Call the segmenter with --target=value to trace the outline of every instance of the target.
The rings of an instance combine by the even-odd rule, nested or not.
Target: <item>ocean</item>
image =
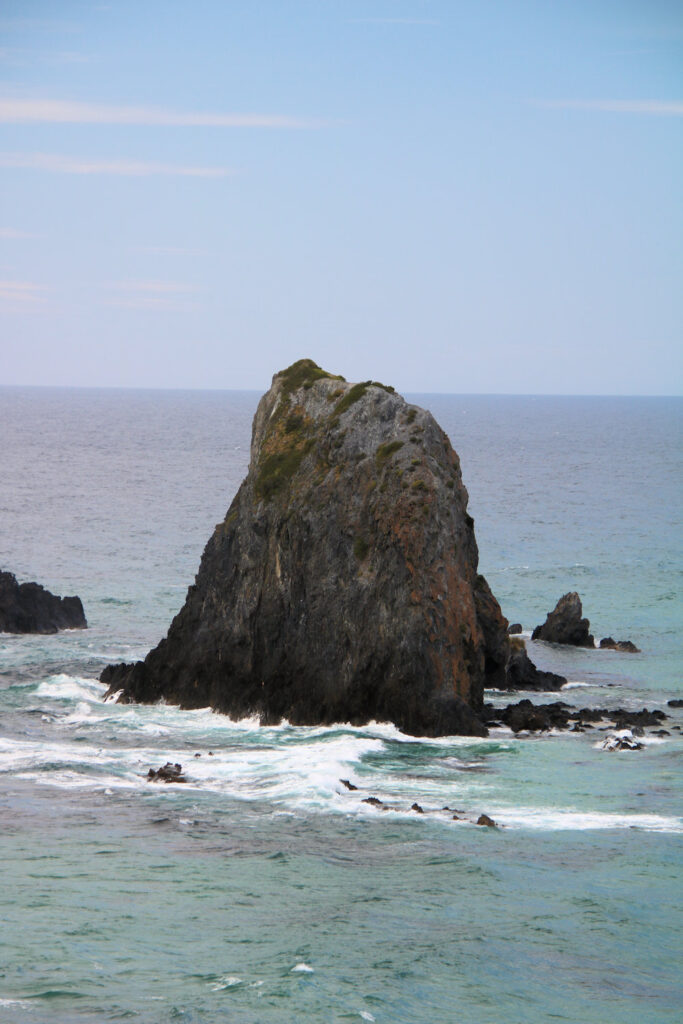
[[[509,620],[522,622],[526,638],[565,591],[578,590],[596,638],[632,639],[643,653],[564,649],[527,641],[532,660],[570,680],[561,695],[530,695],[537,702],[560,699],[582,706],[664,709],[668,736],[648,737],[641,752],[605,752],[600,731],[518,736],[501,727],[485,738],[411,738],[387,723],[321,728],[235,722],[209,711],[106,703],[98,676],[107,663],[143,657],[163,636],[192,583],[204,545],[246,472],[256,393],[0,388],[0,568],[82,599],[90,628],[51,636],[0,636],[0,1020],[22,1024],[91,1024],[124,1020],[142,1024],[276,1024],[375,1021],[385,1024],[540,1024],[546,1021],[627,1024],[677,1022],[682,1005],[680,872],[683,835],[680,777],[683,713],[665,703],[681,695],[682,399],[410,395],[433,412],[460,455],[484,573]],[[169,761],[183,764],[186,785],[151,784],[145,774]],[[484,811],[502,827],[494,830],[471,824]],[[524,695],[486,694],[498,706]],[[392,806],[386,811],[362,801],[370,795]]]

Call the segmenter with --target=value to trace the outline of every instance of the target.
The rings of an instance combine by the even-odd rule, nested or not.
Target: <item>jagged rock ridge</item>
[[[478,567],[478,552],[457,453],[430,413],[406,402],[389,387],[369,381],[353,385],[320,369],[311,360],[302,360],[274,377],[271,389],[261,399],[253,423],[250,469],[227,513],[206,545],[196,580],[164,640],[141,663],[108,667],[101,677],[122,700],[150,702],[163,698],[187,708],[209,705],[234,717],[257,713],[266,723],[286,718],[298,724],[389,720],[411,734],[486,733],[478,717],[485,686],[504,686],[510,649],[506,620]]]
[[[14,574],[6,571],[0,571],[0,632],[17,633],[51,634],[63,629],[76,628],[86,628],[87,624],[81,600],[76,596],[61,597],[53,594],[35,581],[19,584]]]

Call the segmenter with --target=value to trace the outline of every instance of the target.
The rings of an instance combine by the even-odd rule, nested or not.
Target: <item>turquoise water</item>
[[[0,390],[1,567],[83,598],[90,629],[51,637],[0,637],[0,858],[3,874],[0,944],[0,1020],[22,1022],[316,1022],[366,1020],[428,1024],[567,1021],[674,1022],[680,1015],[681,740],[671,724],[683,724],[683,712],[670,710],[669,737],[651,737],[640,753],[605,753],[598,733],[518,737],[501,728],[485,739],[414,739],[381,722],[358,728],[264,728],[201,711],[105,704],[97,677],[106,662],[140,656],[161,637],[183,600],[209,532],[224,513],[245,471],[256,394]],[[662,399],[564,399],[422,396],[452,438],[462,460],[484,571],[509,618],[532,630],[564,591],[578,588],[596,634],[634,639],[643,654],[565,650],[529,643],[533,660],[570,678],[563,699],[589,706],[655,707],[681,694],[681,401]],[[145,772],[170,760],[184,764],[186,786],[152,786]],[[505,827],[492,831],[471,824],[482,811]],[[380,797],[389,811],[362,802],[367,796]]]

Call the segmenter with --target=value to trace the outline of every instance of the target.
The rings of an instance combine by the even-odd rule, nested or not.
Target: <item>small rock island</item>
[[[287,719],[294,724],[366,723],[372,720],[390,721],[411,735],[487,734],[480,718],[485,687],[519,687],[535,668],[515,658],[508,678],[511,649],[506,620],[484,577],[478,573],[478,551],[458,458],[448,438],[429,412],[408,403],[391,388],[373,381],[350,384],[305,358],[274,376],[270,390],[261,399],[253,422],[250,468],[227,513],[207,543],[196,578],[165,639],[141,662],[108,666],[100,677],[123,702],[155,702],[161,698],[185,708],[210,707],[235,717],[257,714],[265,724]]]
[[[76,596],[60,597],[53,594],[36,582],[28,582],[19,584],[14,573],[0,570],[0,632],[19,634],[52,634],[64,629],[86,628],[87,624],[81,600]]]
[[[582,602],[577,592],[570,592],[561,597],[552,611],[547,614],[546,621],[534,629],[532,635],[532,640],[541,640],[552,643],[591,648],[595,646],[593,636],[590,632],[590,623],[588,619],[583,617]]]

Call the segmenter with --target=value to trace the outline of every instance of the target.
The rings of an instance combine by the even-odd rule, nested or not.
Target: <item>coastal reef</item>
[[[481,719],[484,687],[507,688],[511,649],[507,622],[484,577],[478,573],[478,551],[458,456],[433,416],[376,381],[350,384],[306,359],[275,375],[270,389],[261,399],[253,422],[250,467],[226,515],[207,543],[196,578],[165,639],[141,662],[108,666],[100,678],[121,701],[152,702],[162,699],[188,709],[208,706],[235,717],[258,715],[263,723],[321,724],[389,720],[411,735],[487,734]],[[515,684],[522,685],[525,666],[518,655]]]
[[[0,632],[20,634],[52,634],[64,629],[86,628],[87,624],[81,600],[76,596],[59,597],[53,594],[36,582],[28,582],[19,584],[14,574],[6,571],[0,571]]]

